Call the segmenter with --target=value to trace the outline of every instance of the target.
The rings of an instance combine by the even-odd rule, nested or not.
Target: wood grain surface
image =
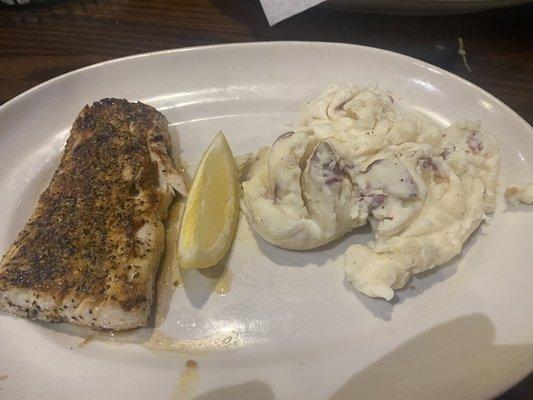
[[[78,0],[74,1],[53,1],[40,5],[14,9],[7,6],[0,9],[0,102],[4,102],[35,85],[60,74],[89,64],[136,53],[187,46],[217,43],[272,40],[309,40],[357,43],[391,50],[424,60],[460,75],[487,90],[502,100],[529,122],[533,123],[533,6],[529,5],[459,16],[392,16],[365,14],[318,7],[296,16],[273,27],[269,27],[258,1],[246,0],[149,1],[135,0]],[[468,71],[458,53],[458,37],[462,37],[472,71]]]
[[[268,25],[258,1],[248,0],[147,1],[141,0],[78,0],[74,1],[51,1],[44,4],[17,8],[0,6],[0,104],[35,85],[61,74],[90,64],[128,55],[163,49],[219,43],[276,40],[310,40],[354,43],[391,50],[418,58],[448,70],[482,87],[506,103],[527,121],[533,124],[533,4],[466,15],[448,16],[394,16],[366,14],[333,9],[326,6],[314,8],[272,27]],[[502,396],[498,400],[520,400],[533,399],[533,379],[531,376]],[[463,39],[468,62],[472,70],[468,71],[458,52],[458,37]]]

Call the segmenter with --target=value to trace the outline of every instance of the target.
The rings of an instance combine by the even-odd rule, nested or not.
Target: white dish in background
[[[368,12],[384,14],[426,15],[438,15],[459,14],[477,12],[486,10],[513,6],[527,3],[529,0],[405,0],[401,1],[391,0],[329,0],[324,4],[328,7],[364,12]]]
[[[533,319],[529,316],[533,299],[530,239],[533,235],[533,211],[523,206],[508,210],[500,193],[497,209],[489,224],[483,225],[467,244],[462,256],[445,266],[412,281],[393,303],[368,298],[355,292],[344,281],[342,263],[344,251],[349,244],[366,242],[371,235],[364,229],[318,251],[294,252],[274,248],[250,232],[243,217],[224,281],[232,283],[229,293],[222,297],[213,290],[217,281],[194,270],[184,274],[185,285],[176,289],[163,331],[182,340],[180,347],[210,349],[206,354],[155,352],[134,343],[116,344],[95,340],[78,348],[86,333],[62,324],[41,324],[0,313],[0,374],[9,376],[0,382],[1,399],[94,399],[98,398],[157,399],[386,399],[485,399],[500,393],[530,372],[533,366]],[[258,149],[286,131],[286,123],[294,121],[301,102],[316,96],[330,82],[376,83],[400,96],[400,108],[426,114],[442,125],[463,118],[477,120],[501,142],[501,188],[518,180],[533,181],[533,130],[526,122],[495,98],[470,83],[429,64],[386,51],[351,45],[319,43],[280,42],[227,45],[173,50],[130,57],[88,67],[46,82],[0,107],[0,192],[1,208],[0,252],[4,252],[22,227],[54,171],[69,128],[82,106],[104,97],[120,97],[147,102],[162,111],[169,119],[175,148],[181,140],[181,154],[191,173],[210,140],[222,128],[236,154]],[[138,341],[148,331],[140,331],[113,341]],[[188,360],[195,360],[197,368],[184,368]]]

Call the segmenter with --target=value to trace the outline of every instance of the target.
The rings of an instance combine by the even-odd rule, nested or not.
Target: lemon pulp
[[[180,229],[178,248],[178,260],[181,268],[206,268],[214,265],[223,258],[230,246],[234,235],[238,216],[238,205],[237,172],[232,152],[224,135],[221,131],[215,138],[203,155],[194,177],[185,208]]]

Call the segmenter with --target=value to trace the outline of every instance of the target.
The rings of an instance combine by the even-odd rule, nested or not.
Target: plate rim
[[[521,116],[508,105],[491,93],[464,78],[442,68],[422,60],[400,53],[394,51],[370,46],[348,43],[320,41],[255,41],[251,42],[237,42],[206,45],[190,46],[159,50],[150,52],[140,53],[112,59],[92,64],[76,69],[70,71],[47,80],[37,85],[32,87],[10,99],[0,106],[0,114],[26,96],[30,95],[34,92],[65,78],[79,74],[92,69],[103,67],[107,65],[124,62],[140,58],[171,54],[175,54],[222,49],[265,47],[299,46],[336,47],[344,47],[347,49],[358,49],[364,51],[368,51],[391,57],[397,57],[406,61],[446,76],[486,96],[510,113],[522,125],[533,133],[533,127]]]

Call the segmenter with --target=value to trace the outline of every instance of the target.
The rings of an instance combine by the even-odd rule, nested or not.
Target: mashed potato
[[[508,203],[514,206],[518,205],[520,203],[531,205],[533,204],[533,184],[527,184],[525,185],[518,185],[512,186],[507,188],[504,194],[506,199]]]
[[[358,290],[370,296],[391,299],[395,289],[402,287],[411,275],[444,263],[460,252],[465,240],[494,208],[500,152],[495,141],[474,122],[458,122],[443,131],[421,118],[399,116],[395,110],[393,97],[374,88],[332,84],[319,98],[303,106],[301,127],[279,137],[271,147],[261,150],[257,155],[242,183],[242,208],[250,223],[265,240],[280,247],[299,250],[319,247],[370,221],[375,238],[368,246],[355,245],[346,250],[345,271],[349,279]]]

